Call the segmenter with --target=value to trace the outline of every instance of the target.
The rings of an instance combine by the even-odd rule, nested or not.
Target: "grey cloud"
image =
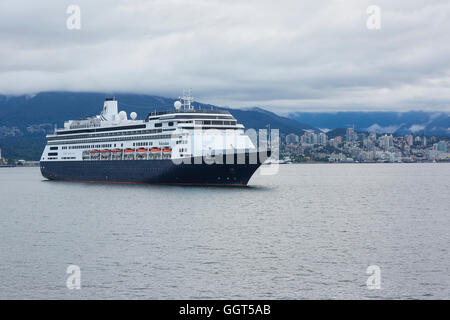
[[[66,30],[66,9],[73,1],[43,1],[5,0],[0,3],[0,94],[21,94],[50,90],[105,91],[147,93],[159,95],[178,96],[182,88],[190,87],[199,101],[234,107],[260,106],[281,112],[300,110],[395,110],[399,111],[415,109],[450,111],[450,3],[446,1],[376,1],[382,11],[382,30],[367,30],[366,25],[366,9],[373,2],[356,0],[314,1],[265,1],[175,0],[122,0],[76,1],[81,8],[82,29],[75,31]]]

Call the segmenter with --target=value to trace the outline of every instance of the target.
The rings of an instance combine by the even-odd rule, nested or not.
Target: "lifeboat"
[[[125,151],[125,153],[134,153],[135,149],[129,148],[128,147]]]
[[[93,149],[95,150],[91,150],[90,153],[92,154],[99,153],[99,150]]]
[[[151,148],[151,152],[156,153],[157,152],[161,152],[161,148]]]
[[[148,149],[144,148],[140,148],[136,151],[141,153],[148,152]]]
[[[163,148],[163,152],[165,153],[169,153],[173,151],[172,150],[171,148]]]
[[[114,153],[118,153],[122,152],[122,149],[115,149],[111,151]]]
[[[101,151],[104,155],[105,154],[111,152],[110,150],[106,149],[105,149]]]

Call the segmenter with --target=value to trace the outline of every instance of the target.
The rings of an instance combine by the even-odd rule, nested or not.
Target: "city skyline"
[[[409,134],[405,135],[379,134],[372,132],[357,132],[351,127],[346,129],[345,135],[335,135],[331,138],[324,132],[317,133],[310,131],[306,131],[304,135],[300,136],[292,133],[285,136],[285,143],[281,145],[281,159],[290,162],[309,162],[313,161],[326,162],[413,162],[436,161],[450,161],[449,145],[450,141],[448,138],[431,136],[424,136]]]

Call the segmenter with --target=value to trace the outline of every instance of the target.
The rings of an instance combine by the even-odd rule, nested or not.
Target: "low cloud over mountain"
[[[317,127],[330,129],[350,127],[354,126],[357,130],[380,133],[390,133],[405,134],[407,133],[433,135],[450,135],[450,114],[442,112],[425,112],[412,111],[403,113],[393,112],[349,112],[327,113],[291,113],[290,117],[301,122],[304,122]]]
[[[409,110],[450,111],[450,2],[446,0],[382,0],[284,1],[262,0],[232,1],[214,0],[203,1],[181,0],[148,1],[138,0],[55,1],[1,0],[0,5],[0,94],[27,94],[45,91],[70,91],[151,93],[161,96],[177,96],[181,87],[193,87],[196,98],[207,103],[237,108],[259,106],[278,113],[300,111],[405,111]],[[67,9],[70,4],[78,4],[81,14],[81,29],[71,31],[66,27]],[[370,5],[378,5],[381,11],[381,29],[369,30],[366,25],[369,16],[366,11]]]

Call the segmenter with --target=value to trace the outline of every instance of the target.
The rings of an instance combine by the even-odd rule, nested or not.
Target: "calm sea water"
[[[0,168],[0,299],[44,298],[83,299],[174,299],[219,298],[242,299],[255,298],[270,299],[341,298],[450,299],[450,164],[312,164],[308,165],[282,165],[278,174],[273,176],[254,175],[248,188],[189,187],[50,182],[43,180],[37,168]],[[66,286],[66,267],[72,263],[81,267],[81,290],[68,290]],[[366,268],[375,264],[381,269],[381,289],[368,290]]]

